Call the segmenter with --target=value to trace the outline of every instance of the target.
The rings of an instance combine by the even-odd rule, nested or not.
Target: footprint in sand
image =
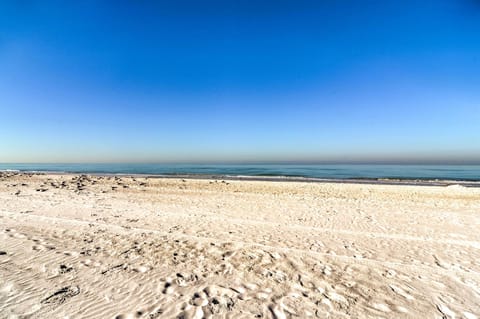
[[[58,271],[60,274],[64,274],[69,272],[73,270],[73,267],[69,267],[63,264],[61,264]]]
[[[51,295],[41,301],[42,304],[61,304],[65,302],[68,299],[79,294],[81,289],[77,286],[69,286],[61,289],[57,291]]]
[[[196,274],[192,274],[188,275],[186,274],[178,273],[176,274],[176,278],[175,280],[176,284],[182,287],[182,286],[186,286],[190,283],[193,282],[198,281],[198,277]]]
[[[164,285],[164,287],[162,291],[162,294],[170,294],[174,292],[174,287],[172,287],[172,285],[171,280],[168,280],[168,278]]]
[[[191,300],[190,299],[190,304],[191,304],[198,307],[202,307],[208,305],[209,302],[205,293],[203,292],[195,292],[193,296]]]

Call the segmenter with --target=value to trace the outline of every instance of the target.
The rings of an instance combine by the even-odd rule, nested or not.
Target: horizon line
[[[403,160],[363,160],[325,161],[303,160],[280,160],[276,161],[268,160],[263,161],[245,160],[235,160],[211,161],[207,160],[201,161],[126,161],[49,161],[15,162],[10,161],[6,162],[0,161],[0,165],[87,165],[473,165],[480,165],[480,159],[478,160]]]

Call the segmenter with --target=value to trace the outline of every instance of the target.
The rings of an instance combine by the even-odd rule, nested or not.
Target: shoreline
[[[345,184],[387,185],[424,186],[443,186],[445,187],[457,185],[467,187],[480,188],[480,180],[433,179],[421,178],[366,178],[361,177],[355,178],[323,178],[299,176],[271,175],[233,175],[211,174],[164,174],[120,173],[84,172],[48,171],[32,171],[10,170],[0,170],[0,175],[7,174],[16,174],[57,175],[61,175],[76,176],[80,175],[93,176],[108,176],[148,178],[158,178],[200,180],[217,180],[242,181],[288,182],[322,183]]]

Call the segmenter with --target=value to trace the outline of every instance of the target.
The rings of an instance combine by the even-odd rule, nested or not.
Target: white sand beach
[[[159,178],[0,173],[0,318],[348,318],[460,318],[471,319],[480,317],[480,188],[359,184],[165,179]]]

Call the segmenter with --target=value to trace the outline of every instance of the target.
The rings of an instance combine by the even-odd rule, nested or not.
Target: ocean
[[[177,176],[198,176],[253,177],[323,179],[389,179],[412,180],[443,180],[480,181],[480,165],[402,165],[384,164],[380,165],[354,164],[324,164],[320,165],[294,164],[129,164],[121,163],[109,164],[105,163],[99,164],[5,164],[0,164],[0,171],[57,172],[93,174],[136,174]]]

